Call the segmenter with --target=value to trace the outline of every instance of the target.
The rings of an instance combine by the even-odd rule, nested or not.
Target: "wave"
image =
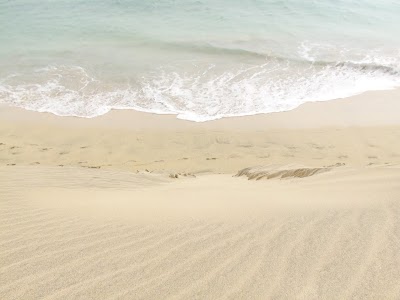
[[[383,59],[379,60],[379,63],[374,62],[376,58],[367,59],[369,51],[364,51],[365,53],[360,56],[364,57],[358,61],[345,59],[341,60],[330,60],[316,59],[303,54],[301,55],[284,56],[270,50],[256,49],[250,45],[257,43],[257,40],[241,40],[231,41],[225,45],[220,42],[190,42],[166,41],[147,38],[142,37],[142,45],[162,47],[164,49],[169,49],[175,52],[184,51],[207,54],[212,54],[224,56],[237,56],[261,59],[264,61],[270,61],[287,62],[303,64],[310,64],[323,67],[344,67],[353,68],[362,71],[379,71],[394,75],[400,75],[400,58],[393,61],[393,57],[387,58],[382,54]],[[318,51],[322,52],[323,48],[328,47],[330,51],[335,51],[339,53],[344,49],[324,45],[320,45]],[[359,55],[364,50],[357,49],[352,50]],[[268,41],[260,40],[259,43],[268,45]]]
[[[295,60],[271,58],[255,65],[245,66],[240,64],[234,65],[230,68],[218,68],[211,64],[196,65],[196,67],[185,65],[175,69],[165,66],[144,74],[140,78],[128,84],[110,83],[102,79],[96,78],[83,68],[76,66],[51,66],[35,70],[30,74],[17,74],[0,79],[0,102],[10,105],[43,112],[49,112],[62,116],[94,117],[104,114],[113,109],[130,109],[161,114],[175,114],[179,118],[198,122],[228,117],[285,111],[293,109],[306,102],[323,101],[351,96],[370,90],[390,89],[400,85],[400,72],[395,66],[361,62],[333,62],[317,60],[312,62],[301,61],[295,65]]]
[[[203,53],[210,53],[223,55],[242,56],[246,56],[256,58],[262,58],[266,61],[271,61],[288,62],[304,64],[310,64],[323,67],[346,67],[355,69],[361,71],[378,71],[393,75],[400,75],[400,69],[398,66],[394,66],[372,63],[348,61],[343,61],[309,60],[302,57],[297,58],[282,56],[275,54],[271,54],[261,51],[251,50],[243,48],[231,48],[218,46],[210,44],[202,45],[194,45],[184,44],[180,44],[170,44],[180,48],[186,48],[192,51],[196,50]]]
[[[265,51],[252,49],[238,46],[241,44],[248,44],[250,41],[237,41],[229,42],[233,45],[229,46],[225,45],[226,46],[218,45],[218,42],[214,42],[206,41],[208,42],[194,41],[190,42],[186,41],[170,41],[159,39],[153,39],[149,37],[137,36],[136,34],[135,38],[135,42],[136,46],[145,47],[151,49],[160,49],[173,51],[174,53],[181,52],[197,53],[219,55],[241,56],[253,58],[266,58],[270,55]]]
[[[371,72],[379,72],[383,74],[387,74],[395,76],[400,76],[400,68],[392,66],[375,64],[373,63],[360,63],[348,61],[349,62],[333,62],[317,61],[313,63],[323,66],[330,66],[340,68],[344,67],[349,68],[355,69],[355,70],[368,73]]]

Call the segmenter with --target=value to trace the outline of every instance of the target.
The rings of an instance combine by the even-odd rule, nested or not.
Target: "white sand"
[[[289,113],[231,119],[199,124],[176,120],[171,116],[157,116],[131,112],[115,112],[101,118],[89,120],[64,118],[7,108],[0,108],[0,299],[311,299],[399,299],[400,292],[400,117],[393,113],[400,105],[397,91],[365,94],[352,99],[312,104]],[[354,119],[349,118],[351,107],[360,109]],[[246,167],[239,178],[233,176]]]

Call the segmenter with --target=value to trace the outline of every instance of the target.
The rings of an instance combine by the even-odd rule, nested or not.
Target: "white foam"
[[[52,66],[39,69],[28,75],[15,75],[0,81],[0,102],[41,112],[49,112],[61,116],[95,117],[106,113],[113,109],[129,109],[160,114],[176,114],[178,118],[199,122],[228,117],[285,111],[293,109],[306,102],[315,101],[323,101],[351,96],[369,90],[377,90],[390,89],[400,85],[400,75],[396,72],[388,73],[378,68],[365,70],[344,64],[336,65],[316,66],[312,64],[307,68],[277,61],[269,61],[265,64],[219,69],[214,65],[200,65],[185,71],[162,68],[145,76],[129,86],[111,85],[90,76],[82,67]]]

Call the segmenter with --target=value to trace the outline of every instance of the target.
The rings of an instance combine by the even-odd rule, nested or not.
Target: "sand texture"
[[[397,299],[400,293],[400,214],[399,195],[400,169],[374,167],[362,170],[338,170],[300,180],[273,180],[266,182],[255,182],[226,175],[209,175],[172,182],[153,176],[130,174],[115,174],[109,171],[70,169],[35,167],[18,168],[2,167],[0,173],[1,193],[1,275],[0,293],[3,299],[260,299],[276,298],[285,299]],[[21,179],[31,191],[19,189]]]
[[[392,112],[399,106],[397,92],[384,92],[382,98],[357,96],[353,101],[311,105],[293,112],[274,115],[249,117],[198,124],[177,120],[172,116],[157,116],[131,112],[114,112],[102,118],[88,120],[60,117],[0,107],[0,299],[400,299],[400,116],[398,122]],[[353,125],[345,121],[349,107],[356,107],[360,99],[366,99]],[[316,112],[327,114],[326,107],[334,116],[305,125]],[[390,121],[368,117],[379,107],[379,116],[391,116]]]

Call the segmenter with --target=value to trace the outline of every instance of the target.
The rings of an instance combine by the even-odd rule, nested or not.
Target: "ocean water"
[[[130,109],[158,113],[174,113],[180,118],[196,121],[204,121],[225,117],[290,110],[307,101],[322,101],[350,96],[370,90],[390,89],[400,85],[400,1],[378,0],[159,0],[0,0],[0,102],[32,110],[49,112],[63,116],[93,117],[104,114],[113,109]]]

